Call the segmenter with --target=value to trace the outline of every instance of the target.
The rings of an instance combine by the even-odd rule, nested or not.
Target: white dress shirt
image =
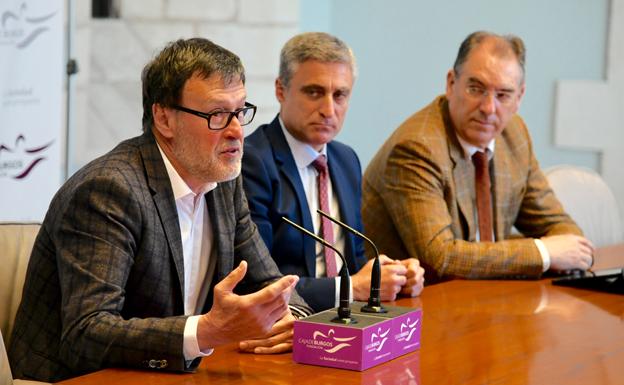
[[[172,165],[160,146],[158,146],[164,162],[172,188],[178,216],[183,251],[184,269],[184,315],[191,315],[187,320],[184,331],[183,348],[185,360],[189,361],[201,356],[209,356],[214,350],[200,351],[197,338],[197,327],[200,315],[195,315],[201,312],[202,305],[205,301],[214,272],[216,261],[210,259],[213,241],[213,235],[204,194],[216,188],[217,183],[208,184],[200,193],[195,194],[181,177]]]
[[[534,240],[537,247],[539,251],[543,261],[543,272],[547,271],[550,266],[550,256],[548,250],[540,239],[535,238]],[[469,143],[462,138],[458,134],[457,136],[458,140],[462,147],[466,156],[471,159],[474,154],[478,151],[484,151],[479,148]],[[493,139],[488,143],[487,150],[488,160],[492,159],[494,155],[495,143],[495,139]],[[480,239],[479,228],[477,225],[476,232],[476,238],[478,242]],[[475,219],[475,223],[479,223],[478,218],[478,214],[477,210],[474,210]],[[476,207],[476,200],[473,200],[473,207]],[[493,234],[492,239],[495,239],[495,234]]]
[[[285,128],[280,115],[279,122],[296,164],[306,197],[312,220],[315,234],[321,234],[321,216],[315,211],[319,208],[318,187],[317,179],[318,173],[312,164],[315,159],[321,155],[326,155],[328,164],[330,160],[327,156],[327,146],[324,145],[321,151],[317,151],[311,146],[294,138]],[[326,276],[326,266],[323,246],[316,241],[316,271],[315,276],[318,278]],[[336,196],[333,192],[331,178],[328,178],[328,198],[331,212],[329,214],[333,217],[340,220],[340,211],[338,201]],[[345,234],[340,226],[333,224],[334,246],[344,255],[346,246],[345,241]],[[335,277],[335,306],[339,306],[340,277]],[[339,256],[335,253],[337,272],[341,269],[343,262]],[[352,299],[352,287],[349,294]]]

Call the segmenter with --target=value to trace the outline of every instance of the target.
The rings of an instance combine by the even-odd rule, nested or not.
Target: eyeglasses
[[[504,90],[502,91],[491,91],[479,85],[471,84],[468,84],[465,89],[466,94],[473,99],[481,101],[485,98],[492,94],[497,101],[502,105],[509,105],[513,103],[515,94],[515,91]]]
[[[236,117],[240,125],[244,126],[251,123],[256,113],[257,107],[251,103],[245,102],[245,107],[237,109],[233,111],[221,111],[210,113],[205,113],[177,105],[173,105],[172,108],[184,112],[206,119],[209,130],[221,130],[226,128],[230,123],[234,117]]]

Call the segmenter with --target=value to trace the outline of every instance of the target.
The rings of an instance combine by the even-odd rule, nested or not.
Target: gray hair
[[[513,53],[522,71],[522,81],[524,81],[525,71],[525,63],[526,49],[524,43],[520,37],[513,35],[500,35],[486,31],[476,31],[467,36],[461,44],[453,68],[454,72],[459,75],[461,69],[471,51],[482,43],[486,39],[491,38],[495,39],[495,54],[503,56]]]
[[[288,41],[281,50],[280,58],[279,79],[284,86],[288,86],[298,64],[311,60],[328,63],[344,63],[349,65],[354,79],[357,75],[357,69],[354,55],[350,47],[340,39],[327,33],[321,32],[307,32],[295,36]]]
[[[168,107],[178,104],[186,81],[194,75],[198,75],[204,78],[208,78],[214,74],[219,74],[226,85],[239,81],[245,83],[245,77],[244,68],[239,57],[226,49],[204,38],[190,38],[171,42],[151,61],[145,66],[142,72],[143,114],[142,123],[144,132],[150,130],[153,125],[152,105],[156,103]]]

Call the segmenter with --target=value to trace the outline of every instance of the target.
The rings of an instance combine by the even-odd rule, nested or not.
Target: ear
[[[454,69],[450,69],[447,74],[446,83],[446,95],[447,99],[451,97],[452,91],[452,86],[455,84],[456,80],[455,73]]]
[[[160,135],[166,138],[171,138],[174,134],[173,128],[174,120],[173,114],[171,110],[159,104],[155,103],[152,106],[152,112],[154,123],[154,129],[158,131]]]
[[[284,102],[285,98],[285,94],[286,90],[284,86],[279,78],[276,78],[275,83],[275,94],[277,99],[280,103]]]
[[[520,105],[522,100],[525,93],[525,91],[526,87],[524,82],[523,82],[520,88],[518,98],[518,109]]]

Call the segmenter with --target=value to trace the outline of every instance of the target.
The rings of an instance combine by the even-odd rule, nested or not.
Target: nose
[[[496,99],[494,93],[490,92],[486,92],[481,99],[480,104],[480,111],[487,116],[494,114],[496,110]]]
[[[319,101],[320,104],[319,109],[319,113],[320,113],[322,117],[327,118],[333,117],[335,114],[335,107],[333,98],[331,94],[328,94]]]
[[[227,127],[223,130],[224,132],[225,137],[229,139],[242,139],[243,135],[243,130],[241,125],[237,117],[235,115],[231,120]]]

